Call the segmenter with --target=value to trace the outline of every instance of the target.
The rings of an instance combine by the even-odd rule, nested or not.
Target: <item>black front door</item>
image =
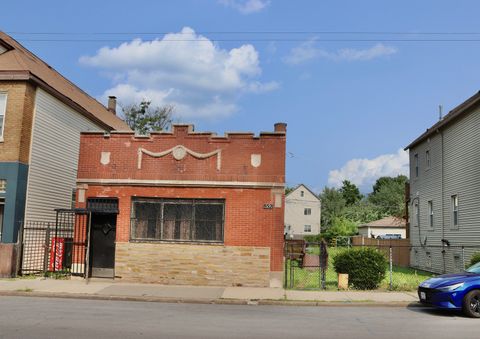
[[[116,228],[116,222],[117,214],[107,214],[93,213],[91,223],[90,261],[91,275],[93,277],[114,278],[114,273],[115,250]]]

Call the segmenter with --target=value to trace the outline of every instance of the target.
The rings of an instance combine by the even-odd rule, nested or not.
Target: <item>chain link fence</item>
[[[321,266],[320,243],[310,243],[297,240],[297,244],[293,247],[288,245],[288,240],[285,249],[285,287],[289,289],[312,290],[338,290],[338,275],[333,268],[333,260],[335,256],[351,248],[371,247],[376,249],[384,255],[388,263],[384,278],[379,286],[379,290],[414,291],[422,281],[438,274],[461,272],[470,265],[470,259],[473,254],[480,251],[480,246],[411,246],[408,239],[396,240],[384,240],[364,238],[359,240],[354,238],[347,241],[342,239],[341,246],[332,246],[331,241],[328,245],[328,263],[323,272]]]

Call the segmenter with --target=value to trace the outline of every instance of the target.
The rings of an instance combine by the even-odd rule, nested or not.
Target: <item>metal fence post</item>
[[[389,250],[389,261],[390,285],[390,290],[394,289],[393,288],[392,276],[393,266],[392,248],[390,245]]]
[[[43,272],[45,277],[47,276],[48,268],[49,262],[48,264],[50,245],[50,224],[47,224],[47,227],[45,235],[44,252],[44,263]]]
[[[292,262],[290,262],[290,288],[293,289],[294,285],[294,277],[295,279],[294,274],[295,274],[294,272],[294,268],[292,264]]]

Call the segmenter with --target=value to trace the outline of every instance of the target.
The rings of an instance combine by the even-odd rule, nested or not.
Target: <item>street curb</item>
[[[110,295],[88,294],[59,293],[53,292],[40,292],[8,291],[0,291],[0,296],[36,297],[45,298],[56,298],[93,300],[116,301],[156,302],[165,303],[190,304],[207,304],[230,305],[270,306],[296,306],[325,307],[425,307],[417,302],[400,301],[390,302],[358,301],[309,301],[287,300],[231,299],[226,299],[220,298],[216,299],[198,298],[176,298],[145,296],[120,296]]]

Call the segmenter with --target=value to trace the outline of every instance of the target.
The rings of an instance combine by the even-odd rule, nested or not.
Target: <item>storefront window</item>
[[[132,202],[131,240],[160,240],[164,241],[223,242],[224,214],[224,200],[201,200],[197,199],[189,200],[145,199],[137,199]]]

